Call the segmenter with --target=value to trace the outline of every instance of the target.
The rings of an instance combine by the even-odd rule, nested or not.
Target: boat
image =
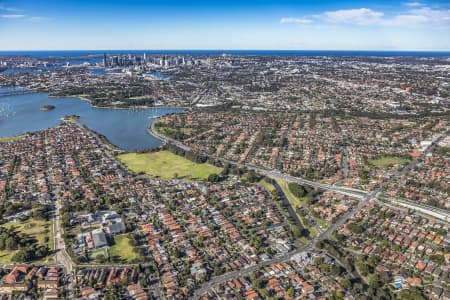
[[[155,119],[159,117],[159,114],[158,116],[156,108],[152,107],[151,109],[152,115],[147,117],[150,119]]]

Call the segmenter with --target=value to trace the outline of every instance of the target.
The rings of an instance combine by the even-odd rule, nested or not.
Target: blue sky
[[[450,50],[450,1],[349,1],[255,0],[251,1],[239,0],[182,1],[162,0],[100,0],[12,0],[0,0],[0,50],[152,49],[238,49],[361,50]]]

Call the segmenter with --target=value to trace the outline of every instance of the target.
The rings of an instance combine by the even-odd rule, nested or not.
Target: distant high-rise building
[[[143,59],[145,63],[147,60],[147,56],[145,52],[143,55]]]
[[[103,63],[104,67],[107,68],[108,67],[108,63],[106,53],[104,54]]]

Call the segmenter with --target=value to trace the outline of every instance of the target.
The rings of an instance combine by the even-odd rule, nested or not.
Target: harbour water
[[[138,150],[154,148],[161,145],[161,141],[149,134],[147,129],[155,117],[161,116],[166,114],[182,112],[182,109],[174,108],[148,108],[124,109],[98,108],[92,107],[90,103],[74,97],[62,98],[52,98],[44,93],[32,93],[21,95],[1,96],[7,92],[10,93],[11,89],[0,89],[0,137],[11,136],[45,129],[51,127],[60,123],[61,118],[68,115],[76,115],[80,116],[79,122],[91,129],[107,137],[110,142],[120,148],[126,150]],[[55,109],[46,111],[39,109],[45,105],[54,105]]]
[[[101,56],[106,53],[108,55],[118,55],[123,54],[142,55],[145,53],[149,55],[218,55],[224,54],[239,55],[296,56],[384,56],[418,56],[422,57],[439,56],[450,56],[450,51],[420,51],[372,50],[169,50],[89,50],[43,51],[0,51],[0,56],[5,55],[27,55],[37,57],[48,57],[59,58],[64,57],[72,64],[82,63],[86,61],[93,62],[101,62],[101,58],[97,57],[88,57],[89,56]],[[87,58],[89,59],[79,59],[81,57]]]

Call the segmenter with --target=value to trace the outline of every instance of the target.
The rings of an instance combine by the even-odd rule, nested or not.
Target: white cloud
[[[289,23],[298,24],[303,24],[303,25],[307,24],[311,24],[313,21],[309,19],[301,18],[283,17],[285,18],[281,18],[280,23],[281,24],[291,24]]]
[[[8,7],[4,5],[0,4],[0,11],[10,11],[8,12],[21,11],[15,8],[9,7]]]
[[[398,15],[393,18],[389,20],[385,20],[382,25],[389,26],[401,26],[410,25],[408,26],[415,25],[426,24],[428,20],[428,18],[422,15],[406,14],[402,15]]]
[[[422,27],[445,28],[450,27],[450,9],[432,9],[426,6],[418,6],[419,2],[409,2],[410,9],[387,16],[384,12],[374,10],[367,8],[359,8],[324,12],[320,14],[311,16],[304,16],[296,18],[292,17],[288,18],[282,18],[280,21],[281,24],[294,23],[307,25],[313,23],[313,21],[322,21],[321,24],[326,23],[337,24],[347,24],[363,26],[408,27]]]
[[[386,25],[412,26],[422,25],[427,26],[450,26],[450,10],[435,10],[428,7],[421,7],[421,8],[409,10],[406,14],[398,15],[389,20],[386,20]]]
[[[326,21],[334,23],[350,23],[360,25],[364,25],[375,24],[381,22],[384,15],[384,13],[376,11],[366,8],[360,8],[358,9],[351,9],[345,10],[329,11],[322,14],[322,16]]]
[[[26,20],[38,22],[39,21],[45,21],[50,19],[46,17],[32,16],[34,17],[30,17]]]
[[[1,16],[0,14],[0,18],[11,19],[18,19],[26,17],[26,15],[20,14],[2,14]]]
[[[0,19],[18,19],[30,21],[41,21],[48,20],[48,18],[47,17],[37,16],[30,16],[22,13],[22,10],[15,8],[14,8],[0,4],[0,12],[3,12],[3,14],[0,14]]]
[[[406,6],[413,7],[420,7],[425,5],[419,2],[407,2],[403,4]]]

